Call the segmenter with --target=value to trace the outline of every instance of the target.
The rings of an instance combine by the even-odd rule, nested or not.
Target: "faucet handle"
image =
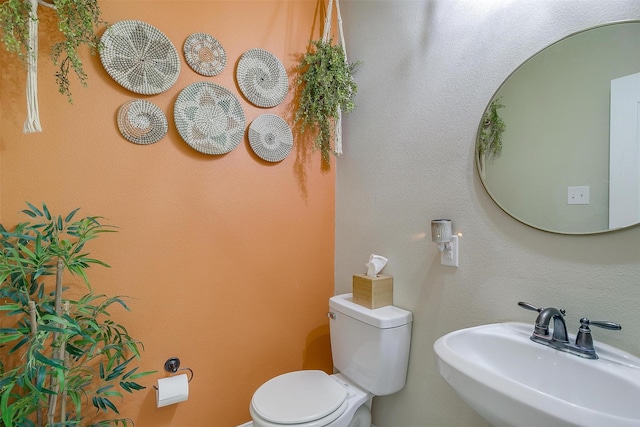
[[[590,325],[612,330],[621,330],[622,326],[618,323],[607,321],[590,321],[588,318],[584,317],[580,319],[580,326],[576,336],[575,345],[582,350],[591,353],[595,354],[595,350],[593,344],[593,340],[589,326]]]
[[[622,326],[617,323],[609,321],[592,321],[587,318],[581,318],[580,321],[581,327],[585,327],[588,329],[589,325],[595,326],[606,329],[613,330],[621,330]]]
[[[542,312],[545,308],[541,307],[540,308],[536,307],[531,304],[526,302],[520,301],[519,303],[518,301],[518,306],[525,309],[538,312],[538,313]],[[566,310],[562,309],[557,310],[564,316],[566,315]]]
[[[526,302],[520,301],[519,303],[518,301],[518,306],[520,306],[522,308],[533,311],[540,312],[544,309],[533,306],[532,304]]]

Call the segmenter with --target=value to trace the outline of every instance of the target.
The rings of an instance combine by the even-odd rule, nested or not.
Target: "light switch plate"
[[[572,205],[589,205],[589,194],[590,186],[569,186],[567,194],[567,204]]]

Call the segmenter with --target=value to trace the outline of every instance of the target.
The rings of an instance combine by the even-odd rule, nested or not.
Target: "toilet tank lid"
[[[369,309],[353,302],[352,293],[332,296],[329,301],[329,305],[331,309],[381,329],[393,328],[405,325],[412,322],[412,312],[391,305],[375,309]]]

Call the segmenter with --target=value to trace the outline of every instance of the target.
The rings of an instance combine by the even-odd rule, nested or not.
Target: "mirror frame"
[[[640,19],[623,20],[614,21],[589,27],[570,33],[542,48],[531,55],[521,63],[510,73],[506,76],[502,82],[494,92],[483,111],[478,126],[474,143],[474,162],[478,177],[483,187],[490,198],[500,209],[512,218],[521,223],[534,229],[549,233],[563,235],[593,235],[617,232],[640,226],[640,219],[635,223],[622,227],[591,231],[562,231],[546,229],[531,223],[510,213],[504,206],[498,202],[488,187],[482,175],[481,169],[480,158],[478,150],[478,142],[484,125],[486,113],[488,112],[491,105],[500,91],[505,85],[509,79],[533,58],[544,51],[561,42],[569,38],[582,33],[593,30],[619,24],[628,24],[633,23],[640,24]]]

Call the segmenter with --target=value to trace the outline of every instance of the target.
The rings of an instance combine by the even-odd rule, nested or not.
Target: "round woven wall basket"
[[[194,33],[187,38],[184,44],[183,48],[186,61],[190,68],[199,74],[205,76],[213,76],[222,72],[226,65],[226,53],[222,45],[213,37],[205,33]]]
[[[180,70],[180,62],[177,50],[169,39],[158,29],[144,22],[135,20],[119,21],[108,27],[101,39],[100,59],[108,74],[118,83],[127,89],[138,94],[151,95],[161,93],[169,89],[177,80]]]
[[[288,77],[285,68],[279,59],[268,51],[256,48],[247,51],[243,53],[238,63],[236,74],[237,81],[243,95],[253,104],[260,107],[274,107],[281,103],[286,97],[288,90]]]
[[[122,135],[128,140],[134,143],[144,145],[155,143],[164,137],[168,130],[168,123],[165,115],[159,107],[149,101],[143,100],[132,100],[124,104],[118,109],[117,120],[118,127]]]
[[[246,123],[245,114],[239,101],[229,90],[216,84],[208,82],[194,82],[181,91],[176,100],[174,108],[174,119],[178,132],[188,145],[200,152],[207,154],[224,154],[229,152],[237,146],[243,138]]]
[[[271,162],[279,162],[288,156],[292,149],[293,145],[293,137],[291,129],[284,119],[276,115],[270,114],[265,114],[257,117],[253,121],[249,127],[248,135],[250,144],[254,152],[262,159]]]

